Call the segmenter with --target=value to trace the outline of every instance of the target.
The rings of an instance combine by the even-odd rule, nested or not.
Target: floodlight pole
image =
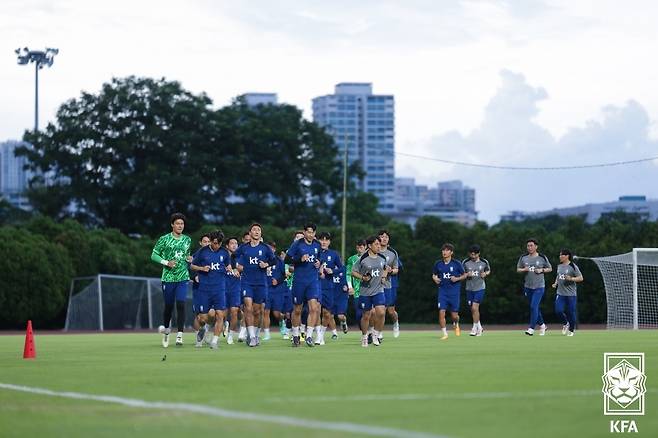
[[[34,133],[38,132],[38,118],[39,108],[38,101],[39,103],[38,93],[39,85],[38,87],[39,81],[39,63],[35,61],[35,103],[34,126]]]
[[[46,48],[45,51],[30,50],[27,47],[14,50],[18,57],[18,65],[26,65],[30,63],[35,63],[35,105],[34,128],[34,133],[38,132],[39,122],[38,111],[39,113],[39,96],[38,92],[39,88],[39,70],[46,66],[51,67],[54,61],[54,56],[58,54],[59,49],[51,48]]]

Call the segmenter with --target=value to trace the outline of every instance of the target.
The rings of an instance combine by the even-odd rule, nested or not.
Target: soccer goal
[[[658,248],[634,248],[632,252],[612,256],[591,258],[597,265],[602,275],[606,292],[607,306],[607,329],[623,328],[627,329],[658,328]]]
[[[65,330],[129,330],[152,329],[161,323],[164,304],[161,288],[161,282],[159,278],[125,276],[100,274],[92,277],[82,277],[74,278],[71,283],[67,313],[65,325]],[[188,291],[188,297],[186,321],[190,322],[192,318],[191,309],[191,291]]]

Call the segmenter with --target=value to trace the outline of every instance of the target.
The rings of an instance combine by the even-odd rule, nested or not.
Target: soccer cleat
[[[344,334],[347,334],[348,332],[348,326],[346,322],[347,321],[341,321],[341,327]]]
[[[230,345],[234,344],[234,342],[233,335],[229,332],[228,336],[227,337],[227,344]]]
[[[247,331],[246,327],[240,327],[240,328],[238,336],[238,342],[245,342],[245,341],[247,337]]]
[[[285,340],[289,340],[290,338],[290,336],[287,329],[286,328],[283,334],[283,339]]]
[[[367,340],[368,344],[372,344],[373,340],[373,337],[371,333],[370,332],[367,336]]]
[[[576,332],[570,331],[569,330],[566,336],[570,337],[574,336],[574,333]]]
[[[331,338],[332,340],[336,340],[338,339],[338,335],[336,334],[332,334]]]
[[[227,321],[225,321],[224,324],[223,336],[226,337],[228,336],[229,328],[229,322]]]
[[[210,346],[211,349],[218,349],[219,343],[218,345],[218,341],[213,341],[215,340],[211,341]]]
[[[459,337],[461,334],[461,330],[459,325],[455,325],[455,335]]]
[[[211,344],[210,343],[214,334],[212,330],[205,330],[205,333],[203,338],[203,342],[207,344]]]
[[[362,347],[366,347],[366,349],[369,345],[367,336],[362,336],[362,340],[361,345]]]
[[[292,347],[299,347],[301,343],[300,340],[300,336],[293,336],[292,339]]]
[[[562,330],[562,335],[567,335],[567,333],[569,330],[569,324],[567,321],[567,324],[563,325]]]
[[[169,334],[167,333],[163,333],[162,338],[162,344],[163,348],[168,348],[169,342]]]
[[[477,336],[478,330],[477,326],[473,326],[472,330],[470,331],[469,336]]]
[[[533,336],[534,335],[534,331],[536,331],[532,328],[528,328],[524,333],[529,336]]]
[[[372,341],[373,345],[378,346],[380,346],[380,339],[376,336],[372,336]]]
[[[483,328],[482,327],[478,327],[476,336],[482,336],[483,332]]]
[[[306,336],[306,335],[305,331],[301,331],[300,334],[301,339],[305,340]]]
[[[176,343],[176,346],[182,346],[183,344],[183,336],[182,332],[178,332],[175,343]]]
[[[253,337],[249,339],[248,346],[250,347],[254,347],[258,346],[258,341],[257,337]]]
[[[378,337],[378,342],[379,340],[380,345],[383,344],[383,337]]]
[[[400,331],[399,322],[395,322],[393,326],[393,334],[394,338],[398,338],[400,334]]]
[[[442,341],[447,340],[448,338],[448,334],[444,334],[440,339]]]
[[[205,336],[205,328],[200,328],[200,329],[196,334],[196,346],[202,346],[198,344],[202,344]]]
[[[305,338],[305,342],[308,347],[314,347],[314,342],[311,336],[309,336]]]
[[[547,326],[544,324],[542,324],[539,329],[539,336],[544,336],[547,330]]]
[[[266,331],[263,337],[263,341],[269,341],[271,339],[271,335],[269,331],[267,333]]]

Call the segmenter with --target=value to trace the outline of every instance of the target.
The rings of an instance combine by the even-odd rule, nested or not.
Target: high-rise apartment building
[[[15,149],[27,143],[9,140],[0,144],[0,196],[16,207],[29,210],[30,206],[24,193],[27,188],[30,176],[29,172],[24,169],[27,160],[25,156],[15,157]]]
[[[313,98],[313,120],[325,128],[328,133],[332,135],[339,150],[341,160],[346,147],[348,154],[348,163],[359,161],[366,175],[363,181],[358,183],[359,189],[374,194],[379,200],[379,210],[383,213],[393,213],[395,208],[395,175],[394,171],[395,159],[395,114],[394,95],[373,95],[371,83],[340,83],[335,86],[334,94]]]

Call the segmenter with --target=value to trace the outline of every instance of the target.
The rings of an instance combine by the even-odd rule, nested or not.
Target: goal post
[[[65,331],[72,330],[131,330],[152,329],[161,323],[164,304],[160,278],[99,274],[95,276],[74,278],[71,282],[65,327]],[[190,324],[192,320],[191,299],[191,290],[188,289],[186,322]]]
[[[637,330],[643,328],[658,328],[658,248],[635,248],[629,253],[603,257],[578,257],[582,259],[589,259],[595,262],[602,275],[605,287],[607,306],[607,328],[612,329],[621,328]]]

